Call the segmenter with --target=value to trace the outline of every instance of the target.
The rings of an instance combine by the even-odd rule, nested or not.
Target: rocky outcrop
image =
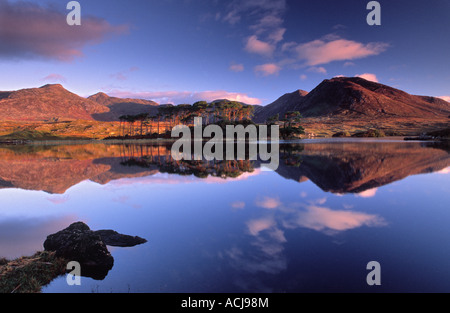
[[[44,244],[45,251],[52,251],[56,252],[56,256],[72,261],[76,261],[80,263],[81,267],[81,276],[90,277],[99,280],[104,279],[113,266],[114,260],[107,248],[107,245],[126,247],[144,243],[147,241],[142,238],[123,235],[111,230],[99,231],[92,231],[84,222],[78,222],[72,224],[65,229],[54,234],[48,236]]]
[[[132,236],[120,234],[117,232],[113,230],[100,230],[93,232],[98,235],[99,235],[105,244],[110,246],[123,247],[132,247],[141,244],[145,243],[148,241],[146,239],[136,236]]]

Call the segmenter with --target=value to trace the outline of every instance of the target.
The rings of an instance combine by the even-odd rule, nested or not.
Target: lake
[[[114,259],[114,266],[103,280],[82,277],[80,286],[69,286],[63,275],[42,289],[44,293],[64,292],[199,293],[230,293],[364,292],[450,292],[450,147],[442,144],[427,142],[406,142],[399,140],[367,140],[325,139],[285,143],[280,146],[280,164],[276,172],[264,168],[259,161],[174,161],[170,155],[170,146],[163,144],[102,144],[0,146],[0,257],[15,258],[42,250],[46,237],[78,221],[84,221],[93,230],[112,229],[121,233],[145,238],[149,242],[130,248],[108,247]],[[366,279],[370,271],[366,267],[373,260],[381,265],[381,286],[368,286]]]

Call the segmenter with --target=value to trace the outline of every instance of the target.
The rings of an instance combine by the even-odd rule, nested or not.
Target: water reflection
[[[42,190],[52,194],[63,194],[70,188],[83,181],[88,180],[102,184],[125,178],[149,177],[159,173],[165,173],[186,176],[192,175],[198,178],[237,178],[245,174],[250,174],[260,169],[260,162],[247,160],[239,161],[176,161],[171,156],[170,145],[159,144],[149,145],[113,145],[92,144],[88,145],[44,146],[8,146],[0,147],[0,188],[18,188],[28,190]],[[283,177],[300,182],[310,180],[324,191],[340,194],[345,193],[356,193],[363,197],[373,196],[376,192],[376,188],[415,174],[427,173],[445,170],[450,164],[449,148],[435,144],[392,142],[376,143],[334,142],[332,143],[297,144],[285,144],[280,147],[280,165],[276,172]],[[64,201],[64,198],[54,198],[50,201]]]
[[[374,258],[389,266],[388,258],[417,258],[417,268],[427,268],[430,257],[448,264],[447,247],[429,248],[448,235],[447,218],[445,184],[437,185],[448,172],[450,161],[448,148],[429,143],[407,142],[334,142],[325,142],[281,145],[280,150],[280,165],[276,172],[263,172],[260,161],[176,161],[171,158],[169,145],[102,145],[0,147],[0,185],[3,189],[0,222],[4,227],[0,235],[0,257],[40,248],[45,236],[81,219],[98,230],[107,227],[149,238],[150,244],[125,252],[111,250],[117,263],[102,283],[103,291],[126,291],[130,283],[133,291],[156,292],[240,292],[327,291],[326,283],[333,280],[346,281],[336,290],[361,290],[354,269]],[[47,291],[70,291],[63,280],[54,281]],[[390,272],[402,273],[403,263]],[[424,270],[425,275],[416,277],[432,277],[433,272]],[[90,292],[92,285],[83,284],[84,291]],[[419,175],[404,179],[409,176],[433,172],[437,175]],[[120,284],[124,290],[117,289]]]
[[[371,214],[348,209],[342,210],[331,209],[326,204],[326,198],[311,200],[303,202],[282,203],[279,198],[264,197],[255,199],[254,204],[261,209],[259,216],[251,218],[245,222],[246,230],[249,240],[239,244],[235,243],[221,254],[227,259],[231,266],[243,274],[234,283],[247,292],[274,292],[273,287],[269,286],[260,279],[262,274],[277,275],[287,270],[289,256],[284,250],[287,243],[286,233],[298,229],[307,229],[317,231],[329,236],[336,237],[341,233],[362,227],[383,227],[388,225],[387,221],[377,214]]]

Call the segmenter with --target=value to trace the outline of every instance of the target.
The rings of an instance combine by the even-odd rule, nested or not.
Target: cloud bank
[[[70,62],[76,58],[83,56],[83,48],[89,45],[97,44],[103,41],[108,37],[114,35],[119,35],[128,32],[130,26],[124,25],[115,26],[102,19],[90,16],[83,16],[82,26],[69,26],[66,22],[66,12],[24,1],[10,2],[6,0],[0,0],[0,52],[0,58],[13,59],[33,59],[37,58],[50,59],[66,62]]]
[[[378,43],[374,42],[365,44],[350,40],[339,38],[326,38],[314,40],[306,43],[297,45],[294,49],[299,60],[303,60],[307,66],[315,66],[329,63],[335,61],[346,61],[359,59],[380,54],[386,50],[388,46],[386,43]]]
[[[133,98],[153,100],[154,101],[161,104],[192,104],[198,101],[205,101],[209,102],[220,99],[227,99],[231,101],[237,101],[253,105],[259,105],[263,102],[260,99],[251,97],[244,93],[230,92],[221,90],[213,91],[202,91],[198,92],[186,91],[168,91],[146,92],[134,92],[115,90],[106,92],[111,96],[122,98]]]

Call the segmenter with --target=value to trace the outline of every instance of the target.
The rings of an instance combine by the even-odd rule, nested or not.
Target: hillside
[[[148,113],[153,114],[157,112],[157,103],[149,100],[133,99],[125,99],[110,97],[103,93],[98,93],[85,99],[65,89],[62,85],[56,84],[42,86],[39,88],[24,89],[16,91],[4,91],[0,92],[0,121],[42,121],[53,122],[57,120],[74,121],[72,120],[101,121],[118,121],[119,116],[130,114]]]
[[[426,145],[418,142],[404,143],[386,141],[383,145],[367,142],[362,145],[356,142],[336,142],[320,144],[306,144],[300,153],[301,165],[297,167],[287,166],[282,161],[276,172],[286,178],[301,182],[308,179],[324,191],[340,194],[351,193],[359,193],[377,188],[405,178],[411,175],[423,174],[440,171],[450,166],[450,155],[447,147],[430,144]],[[284,156],[282,151],[281,156]]]
[[[376,128],[390,134],[409,136],[446,129],[449,125],[450,103],[434,97],[413,95],[391,87],[359,78],[346,78],[342,77],[325,80],[310,92],[299,90],[286,94],[267,106],[255,106],[254,121],[261,123],[278,113],[281,119],[286,111],[299,111],[304,116],[302,123],[308,137],[329,137],[339,132],[347,132],[351,134]],[[111,97],[104,93],[98,93],[87,98],[81,97],[67,90],[58,84],[34,88],[0,92],[0,136],[18,135],[27,130],[46,133],[41,138],[53,137],[100,138],[117,135],[119,117],[123,115],[136,115],[142,113],[156,114],[160,105],[150,100]]]
[[[309,92],[302,90],[297,90],[297,91],[290,93],[285,94],[272,103],[264,107],[262,107],[257,111],[255,111],[255,121],[259,122],[263,122],[274,115],[279,114],[280,118],[288,111],[295,111],[298,104],[302,102],[304,98]]]
[[[0,120],[5,121],[52,121],[56,119],[73,120],[93,120],[92,114],[101,114],[109,111],[109,108],[98,103],[81,97],[63,88],[63,86],[57,84],[55,85],[46,85],[39,88],[24,89],[16,91],[4,92],[0,92]]]
[[[341,77],[323,81],[309,93],[303,92],[296,92],[285,95],[265,107],[254,119],[261,123],[274,114],[280,113],[280,117],[287,111],[300,111],[304,117],[363,118],[379,119],[392,118],[403,118],[407,117],[416,118],[447,118],[450,113],[450,103],[440,99],[432,97],[411,95],[403,91],[381,84],[355,77],[351,78]]]
[[[159,104],[151,100],[135,99],[123,98],[111,97],[104,93],[100,92],[87,98],[87,99],[97,103],[108,108],[109,110],[108,112],[104,112],[94,113],[93,116],[96,120],[103,121],[118,121],[120,116],[125,115],[134,115],[142,113],[148,113],[152,115],[156,114],[158,109]]]

